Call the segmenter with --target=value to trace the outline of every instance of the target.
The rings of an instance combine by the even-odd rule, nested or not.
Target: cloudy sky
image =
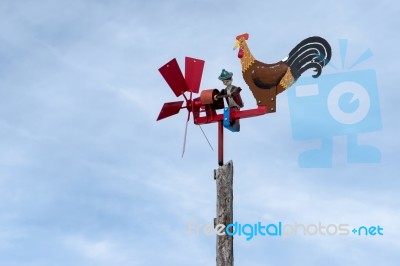
[[[226,132],[225,157],[234,161],[234,219],[242,223],[262,223],[347,224],[354,226],[380,226],[384,228],[384,236],[301,236],[288,238],[258,237],[248,242],[242,237],[235,237],[234,252],[236,265],[398,265],[400,244],[399,153],[399,105],[398,44],[399,5],[392,1],[213,1],[207,0],[139,1],[135,0],[31,1],[0,0],[0,264],[13,266],[94,265],[215,265],[215,238],[188,232],[188,224],[206,224],[214,221],[216,200],[213,170],[217,168],[217,154],[210,149],[199,128],[190,123],[185,158],[181,158],[185,119],[184,113],[159,122],[155,121],[163,102],[176,100],[157,69],[175,56],[182,67],[185,55],[206,60],[201,88],[223,88],[217,77],[223,67],[234,72],[234,84],[242,87],[246,108],[254,107],[255,103],[241,76],[240,62],[232,48],[236,36],[245,32],[250,33],[249,46],[257,60],[271,63],[282,59],[301,40],[309,36],[320,35],[328,40],[333,49],[332,66],[326,66],[322,75],[371,69],[376,73],[378,91],[381,128],[359,135],[359,142],[375,146],[382,153],[379,163],[349,163],[346,159],[346,136],[333,136],[333,165],[328,168],[302,168],[298,160],[300,153],[320,145],[319,139],[299,141],[294,138],[288,91],[278,96],[278,113],[241,121],[241,133]],[[207,125],[203,128],[215,149],[217,145],[217,125]],[[349,66],[368,48],[374,55],[350,70]],[[343,69],[339,45],[339,39],[349,40]]]

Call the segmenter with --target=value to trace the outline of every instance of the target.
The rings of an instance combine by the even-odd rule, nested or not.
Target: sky
[[[234,220],[243,223],[262,223],[348,224],[350,229],[361,226],[382,226],[384,235],[313,236],[299,235],[284,239],[277,237],[255,237],[248,242],[243,236],[234,236],[234,259],[236,265],[328,265],[398,265],[400,245],[399,150],[399,125],[398,54],[395,49],[400,39],[398,32],[400,6],[395,1],[309,1],[245,1],[173,0],[169,1],[101,0],[64,1],[60,0],[24,1],[0,0],[0,264],[8,266],[99,265],[215,265],[215,237],[189,231],[189,224],[211,224],[216,214],[216,192],[213,170],[218,168],[216,151],[211,150],[198,127],[190,121],[185,156],[181,158],[186,112],[156,123],[157,117],[163,103],[177,100],[157,69],[175,57],[184,69],[184,56],[206,60],[200,89],[223,88],[218,78],[222,68],[232,71],[234,84],[241,87],[246,108],[255,108],[255,102],[242,78],[240,62],[232,48],[237,34],[249,33],[248,45],[257,60],[271,64],[284,58],[297,43],[307,37],[316,35],[324,37],[332,46],[332,66],[325,67],[321,77],[335,73],[372,69],[376,75],[380,128],[359,135],[359,142],[375,146],[381,152],[381,161],[373,163],[349,163],[346,159],[346,136],[333,134],[333,165],[327,168],[301,167],[298,158],[301,153],[319,145],[321,140],[297,140],[291,114],[293,106],[288,91],[278,95],[276,113],[241,121],[240,133],[225,132],[225,159],[234,163]],[[215,150],[217,146],[217,125],[202,126]],[[352,69],[348,67],[368,48],[373,56]],[[341,59],[339,40],[349,40],[345,62]]]

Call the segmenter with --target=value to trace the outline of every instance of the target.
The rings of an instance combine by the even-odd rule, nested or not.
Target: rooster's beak
[[[234,50],[238,47],[240,46],[240,42],[237,40],[234,45],[233,50]]]

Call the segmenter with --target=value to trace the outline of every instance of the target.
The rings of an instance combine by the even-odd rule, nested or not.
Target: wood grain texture
[[[214,171],[214,179],[216,180],[217,198],[217,216],[215,224],[223,224],[226,226],[229,224],[233,223],[233,162],[229,161]],[[217,235],[217,241],[216,250],[217,254],[216,259],[216,266],[233,266],[233,236],[226,235],[220,236]]]

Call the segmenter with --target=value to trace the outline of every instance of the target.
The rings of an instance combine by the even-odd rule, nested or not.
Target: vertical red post
[[[223,132],[224,128],[223,125],[223,121],[218,121],[218,163],[221,167],[223,164],[223,148],[224,150],[223,144],[224,140],[223,139]]]

